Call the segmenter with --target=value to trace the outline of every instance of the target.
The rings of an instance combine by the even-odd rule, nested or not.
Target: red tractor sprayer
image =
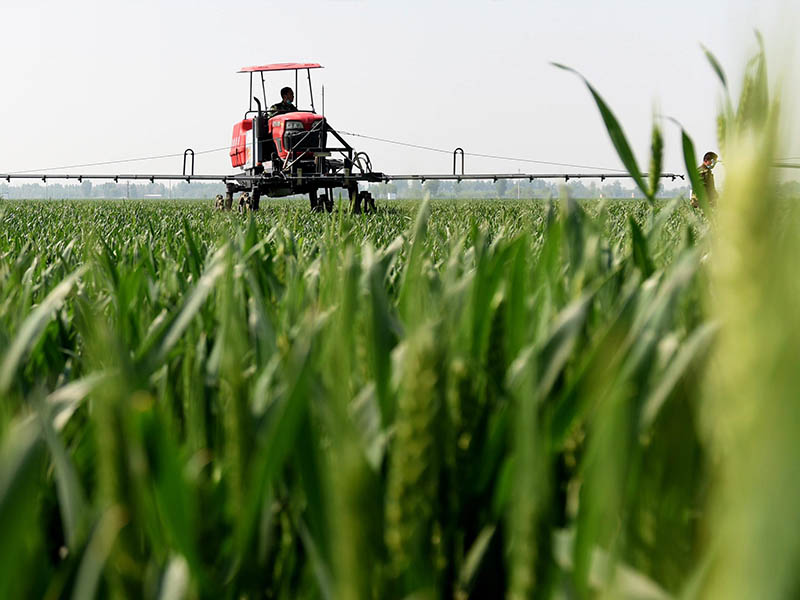
[[[384,174],[372,172],[370,159],[364,152],[356,152],[328,122],[325,116],[316,113],[311,82],[311,69],[323,68],[317,63],[282,63],[242,68],[239,72],[250,74],[250,97],[249,106],[242,120],[234,124],[230,153],[232,167],[241,169],[248,179],[234,179],[226,183],[225,208],[231,208],[234,193],[245,192],[244,202],[250,210],[258,210],[261,196],[277,197],[298,194],[308,194],[312,211],[333,210],[333,188],[343,188],[348,192],[351,209],[355,212],[369,212],[375,210],[375,202],[370,193],[358,190],[358,181],[379,182],[384,180]],[[294,71],[297,91],[298,73],[305,69],[308,80],[310,110],[299,110],[285,100],[267,111],[267,90],[265,74],[278,71]],[[256,74],[260,77],[263,104],[253,92]]]

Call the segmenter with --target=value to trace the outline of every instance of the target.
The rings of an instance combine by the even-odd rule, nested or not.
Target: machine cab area
[[[234,124],[230,151],[231,165],[248,171],[261,172],[285,166],[292,162],[314,160],[316,150],[324,149],[326,140],[324,116],[316,114],[310,73],[312,69],[323,68],[317,63],[278,63],[243,68],[238,72],[249,74],[250,83],[249,106],[242,120]],[[265,74],[277,71],[294,71],[296,100],[299,105],[299,73],[302,69],[307,72],[309,109],[268,115],[268,97],[277,95],[272,89],[268,95]],[[257,90],[259,79],[261,90]]]

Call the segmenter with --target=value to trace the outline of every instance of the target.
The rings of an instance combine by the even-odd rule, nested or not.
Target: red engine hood
[[[271,131],[273,127],[282,128],[285,121],[298,121],[302,122],[305,130],[309,130],[313,123],[322,120],[322,116],[314,113],[306,112],[292,112],[278,115],[269,119],[269,127]]]

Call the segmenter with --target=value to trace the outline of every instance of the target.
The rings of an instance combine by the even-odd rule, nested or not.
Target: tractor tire
[[[261,195],[259,190],[253,190],[250,196],[250,200],[249,209],[254,212],[259,210],[260,204],[260,197]]]
[[[350,204],[350,212],[353,214],[361,214],[362,210],[361,211],[362,192],[359,192],[357,188],[349,188]]]
[[[369,191],[364,190],[357,193],[354,201],[351,202],[351,212],[354,214],[370,214],[376,212],[376,207],[374,199],[372,195]]]
[[[327,188],[324,197],[324,209],[329,213],[333,212],[334,205],[333,192],[333,188]]]
[[[323,195],[323,199],[319,198],[318,193],[316,189],[309,192],[310,207],[312,212],[322,212],[323,208],[324,197]]]
[[[365,191],[362,201],[362,209],[364,213],[372,214],[376,212],[376,206],[374,198],[370,192]]]

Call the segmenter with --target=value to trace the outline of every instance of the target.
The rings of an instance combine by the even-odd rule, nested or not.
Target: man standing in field
[[[698,173],[703,183],[709,203],[712,204],[716,201],[718,194],[715,187],[714,178],[712,170],[716,165],[719,156],[713,152],[707,152],[703,158],[703,162],[698,168]],[[699,206],[695,191],[692,192],[691,203],[696,208]]]
[[[271,106],[268,111],[268,117],[272,117],[281,114],[298,111],[297,110],[293,103],[294,97],[293,90],[289,87],[285,87],[281,89],[282,101]]]

